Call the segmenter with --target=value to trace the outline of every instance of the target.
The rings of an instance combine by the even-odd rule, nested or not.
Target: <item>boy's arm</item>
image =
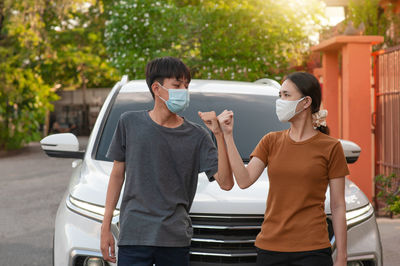
[[[234,184],[232,172],[228,157],[224,136],[220,128],[216,115],[214,111],[210,112],[199,112],[200,117],[206,125],[213,133],[216,139],[218,150],[218,170],[214,177],[219,185],[223,190],[231,190]]]
[[[224,190],[231,190],[234,184],[232,172],[228,157],[225,140],[222,131],[219,131],[219,133],[214,133],[216,140],[218,148],[218,171],[214,176],[220,187]]]
[[[115,242],[112,234],[110,228],[114,210],[118,201],[125,176],[125,162],[114,161],[112,171],[110,177],[107,191],[104,216],[101,229],[101,241],[100,246],[103,257],[106,261],[109,261],[114,263],[116,262],[115,249]]]

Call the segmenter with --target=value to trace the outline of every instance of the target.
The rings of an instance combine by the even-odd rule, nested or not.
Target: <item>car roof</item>
[[[189,88],[191,93],[208,93],[237,94],[277,96],[279,95],[279,90],[275,87],[269,85],[263,84],[259,84],[251,82],[232,81],[214,80],[207,80],[193,79],[190,83]],[[140,92],[149,91],[145,80],[133,80],[123,85],[119,93],[125,93]]]

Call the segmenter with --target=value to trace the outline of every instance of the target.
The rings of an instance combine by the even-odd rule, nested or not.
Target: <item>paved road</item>
[[[32,143],[20,153],[7,157],[0,158],[0,266],[11,266],[52,265],[52,241],[55,215],[58,205],[67,186],[72,169],[71,164],[74,159],[63,159],[49,158],[41,151],[38,143]],[[379,218],[378,222],[384,249],[384,266],[391,266],[400,265],[400,255],[399,251],[400,243],[400,219],[394,220]],[[88,140],[84,138],[79,140],[84,143]]]
[[[0,266],[47,265],[52,265],[52,244],[54,221],[58,205],[67,186],[72,169],[71,164],[74,159],[59,159],[47,157],[41,149],[38,143],[32,143],[20,153],[4,158],[0,158]]]

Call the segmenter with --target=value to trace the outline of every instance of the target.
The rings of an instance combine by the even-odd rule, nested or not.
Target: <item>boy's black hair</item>
[[[164,78],[173,78],[180,79],[185,78],[189,83],[191,79],[190,69],[179,59],[174,57],[164,57],[160,58],[157,58],[147,63],[146,68],[146,82],[154,100],[154,94],[152,90],[151,86],[156,80],[163,86]]]

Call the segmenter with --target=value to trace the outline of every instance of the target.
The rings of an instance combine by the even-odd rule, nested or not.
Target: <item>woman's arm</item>
[[[235,144],[233,136],[233,112],[225,110],[218,116],[219,123],[222,130],[224,134],[228,156],[236,182],[237,182],[240,188],[244,189],[252,185],[260,176],[266,166],[259,158],[255,157],[252,158],[246,168]]]
[[[347,266],[347,236],[346,211],[346,207],[344,195],[345,187],[345,177],[330,179],[329,183],[330,189],[330,205],[332,216],[333,227],[335,236],[337,253],[336,262],[335,260],[334,266]]]

